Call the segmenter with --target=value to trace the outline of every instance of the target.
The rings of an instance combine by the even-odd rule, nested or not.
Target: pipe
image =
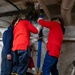
[[[3,0],[9,3],[15,7],[18,11],[21,11],[17,6],[10,1],[8,0]]]
[[[71,25],[72,24],[71,11],[74,4],[74,0],[62,0],[61,9],[61,15],[66,26],[67,25]]]

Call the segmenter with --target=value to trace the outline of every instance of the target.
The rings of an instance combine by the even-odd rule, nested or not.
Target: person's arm
[[[54,22],[50,21],[47,21],[43,19],[39,19],[38,22],[39,24],[45,27],[49,28],[53,28],[54,26]]]
[[[7,29],[3,34],[3,43],[6,50],[7,58],[7,60],[11,60],[12,58],[11,51],[11,47],[10,49],[11,46],[11,42],[10,44],[11,40],[11,33],[10,35],[11,31],[10,33]]]
[[[7,31],[6,33],[5,40],[6,38],[5,42],[6,42],[5,46],[7,55],[7,59],[10,60],[12,59],[11,51],[12,41],[12,36],[13,34],[11,32]],[[11,34],[12,34],[12,35],[11,36]]]
[[[28,21],[28,27],[30,31],[31,32],[35,34],[39,33],[38,32],[37,28],[31,23]]]

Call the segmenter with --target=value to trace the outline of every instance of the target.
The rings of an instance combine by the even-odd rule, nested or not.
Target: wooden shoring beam
[[[38,1],[42,7],[42,8],[47,16],[49,20],[50,18],[51,20],[51,15],[48,9],[43,0],[38,0]]]

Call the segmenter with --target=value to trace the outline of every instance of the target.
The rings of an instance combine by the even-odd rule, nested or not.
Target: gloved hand
[[[44,16],[43,15],[42,13],[41,13],[37,21],[38,23],[40,19],[41,20],[42,20]],[[38,26],[37,29],[39,33],[40,31],[43,27],[42,26]]]
[[[38,23],[39,21],[40,20],[44,19],[39,17],[37,21]]]
[[[42,19],[43,19],[44,16],[41,12],[40,15],[37,21],[37,22]]]
[[[40,16],[38,17],[43,18],[44,18],[44,12],[41,8],[40,11]]]
[[[43,27],[40,25],[39,25],[36,27],[38,31],[38,34]]]

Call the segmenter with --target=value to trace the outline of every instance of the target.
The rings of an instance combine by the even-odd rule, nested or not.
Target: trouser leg
[[[57,67],[57,61],[56,61],[51,70],[51,74],[54,75],[59,75]]]
[[[12,67],[12,60],[7,60],[6,54],[4,53],[2,53],[2,57],[1,68],[1,75],[11,75]]]
[[[57,67],[56,70],[56,71],[51,69],[55,68],[53,67],[57,65],[54,64],[57,64],[58,58],[54,57],[49,55],[48,52],[47,52],[45,56],[44,62],[42,70],[42,75],[50,75],[51,71],[52,70],[53,71],[52,74],[52,75],[56,75],[58,74],[53,74],[53,72],[56,72],[57,71]]]
[[[25,50],[27,51],[20,50],[22,51],[18,51],[19,63],[17,71],[17,74],[21,75],[25,75],[27,71],[29,65],[30,55],[30,50]]]
[[[16,51],[14,52],[13,53],[13,66],[12,73],[16,73],[17,71],[18,66],[19,64],[17,51]]]

